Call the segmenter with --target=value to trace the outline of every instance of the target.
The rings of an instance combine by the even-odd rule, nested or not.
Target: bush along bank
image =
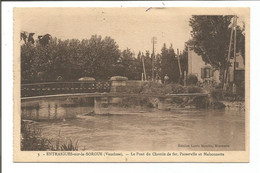
[[[180,108],[207,108],[210,106],[209,103],[209,98],[208,98],[204,96],[180,96],[182,97],[166,98],[146,97],[137,99],[135,98],[129,98],[123,99],[121,103],[120,104],[121,107],[130,107],[143,106],[151,108],[161,109],[166,110]],[[196,93],[206,93],[206,91],[200,87],[196,86],[185,86],[187,87],[177,84],[165,84],[150,82],[146,82],[142,84],[144,85],[133,87],[134,86],[128,87],[126,87],[127,92],[129,93],[148,94],[161,95],[163,96],[169,94],[173,94]]]
[[[171,98],[163,100],[152,98],[147,98],[149,106],[156,108],[162,109],[183,108],[199,108],[220,109],[245,110],[245,101],[244,90],[238,91],[237,94],[234,94],[230,91],[224,91],[219,89],[215,89],[207,90],[201,87],[193,85],[189,86],[184,86],[176,84],[170,84],[164,85],[166,84],[152,83],[145,83],[140,90],[140,93],[151,94],[172,94],[195,93],[209,93],[208,97],[195,96],[191,97],[185,96],[187,97],[181,97]]]
[[[239,110],[245,110],[245,99],[244,92],[238,92],[238,94],[233,94],[232,92],[220,90],[218,89],[219,90],[213,89],[215,90],[211,90],[210,93],[211,102],[214,104],[214,103],[218,103],[224,105],[226,109]]]
[[[244,105],[243,98],[239,95],[235,95],[229,92],[225,92],[221,90],[212,89],[212,90],[205,89],[201,87],[193,85],[188,86],[184,86],[177,84],[164,84],[152,82],[145,82],[140,85],[136,85],[126,86],[126,92],[129,93],[152,95],[161,95],[163,96],[169,94],[174,94],[197,93],[208,93],[208,97],[202,96],[183,96],[171,98],[163,98],[165,97],[158,98],[154,97],[128,98],[130,97],[122,98],[121,101],[117,105],[121,107],[130,108],[136,108],[137,106],[166,110],[174,109],[178,108],[195,108],[200,109],[204,108],[215,109],[239,109],[244,110]]]
[[[180,108],[207,108],[208,106],[208,99],[207,97],[199,96],[180,96],[182,97],[178,97],[162,99],[157,98],[157,99],[152,98],[148,98],[149,103],[155,107],[159,109],[167,110],[171,109]],[[205,93],[206,91],[201,88],[197,86],[185,86],[187,87],[177,84],[160,84],[148,83],[143,86],[141,93],[150,94],[160,94],[164,95],[169,94],[175,94],[194,93]]]
[[[77,151],[78,149],[78,141],[73,141],[70,139],[66,141],[59,139],[61,138],[55,139],[51,139],[47,138],[42,135],[42,131],[34,126],[32,121],[26,121],[22,120],[21,123],[21,151]]]

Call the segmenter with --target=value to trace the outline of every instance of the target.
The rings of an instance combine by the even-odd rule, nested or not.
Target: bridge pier
[[[159,97],[158,100],[159,100],[158,105],[158,109],[161,110],[169,110],[170,108],[169,107],[169,103],[168,102],[170,101],[168,100],[172,98],[167,98]]]
[[[110,98],[108,97],[95,97],[94,100],[94,113],[97,114],[108,114],[109,112],[109,106],[110,100],[109,102]]]
[[[158,107],[159,110],[164,110],[165,108],[164,99],[163,98],[159,98]]]
[[[111,106],[116,105],[117,105],[122,102],[123,98],[119,97],[95,97],[94,100],[94,110],[95,114],[106,114],[110,113],[111,109]],[[115,77],[111,77],[110,82],[111,80],[111,86],[110,93],[122,93],[126,92],[126,81],[129,80],[125,77],[119,76],[113,76]]]

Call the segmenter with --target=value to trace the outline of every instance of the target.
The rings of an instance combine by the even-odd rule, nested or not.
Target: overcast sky
[[[139,51],[152,50],[152,45],[151,41],[153,36],[157,37],[156,52],[159,53],[164,43],[166,43],[168,48],[172,44],[174,49],[184,50],[184,44],[190,37],[191,28],[189,25],[189,18],[191,17],[190,10],[183,10],[175,8],[153,8],[149,9],[145,8],[76,8],[47,8],[38,8],[30,9],[26,9],[19,11],[19,19],[21,19],[21,31],[33,32],[36,33],[35,39],[39,35],[48,33],[55,37],[62,39],[70,39],[74,38],[81,39],[85,38],[89,39],[93,35],[97,34],[103,37],[108,36],[112,37],[118,44],[121,50],[129,48],[137,54]]]

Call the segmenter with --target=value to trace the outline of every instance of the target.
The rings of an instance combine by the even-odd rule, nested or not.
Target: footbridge
[[[45,98],[62,97],[69,97],[67,96],[74,97],[72,96],[79,97],[94,97],[92,98],[99,97],[147,97],[168,98],[172,97],[191,96],[208,96],[208,93],[193,93],[171,94],[159,94],[133,93],[129,93],[122,91],[117,91],[117,89],[114,89],[114,91],[111,91],[112,86],[110,81],[101,81],[97,82],[51,82],[45,83],[23,84],[21,86],[21,99],[24,100]],[[118,85],[113,88],[123,87],[122,85]]]
[[[128,93],[123,89],[127,87],[124,83],[120,82],[114,83],[110,81],[95,81],[91,82],[50,82],[46,83],[24,84],[21,85],[21,101],[42,100],[48,101],[49,99],[62,98],[94,98],[94,104],[95,112],[100,112],[101,109],[106,108],[111,104],[119,103],[122,98],[135,98],[139,99],[146,98],[158,98],[162,103],[166,98],[183,97],[206,97],[209,95],[206,93],[194,93],[172,94],[162,94],[132,93]]]

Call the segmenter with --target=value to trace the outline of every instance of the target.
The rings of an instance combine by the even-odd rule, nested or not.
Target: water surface
[[[245,150],[245,111],[228,110],[186,109],[178,109],[169,111],[165,111],[150,109],[138,108],[140,109],[113,108],[114,114],[96,115],[92,115],[93,107],[86,104],[75,103],[71,103],[65,100],[53,100],[51,101],[31,101],[22,103],[22,119],[34,121],[34,125],[42,130],[42,134],[46,137],[55,139],[58,138],[78,140],[80,149],[95,150],[122,150],[126,151],[133,150],[159,150],[157,151],[168,150],[221,150],[225,151],[230,150]]]

